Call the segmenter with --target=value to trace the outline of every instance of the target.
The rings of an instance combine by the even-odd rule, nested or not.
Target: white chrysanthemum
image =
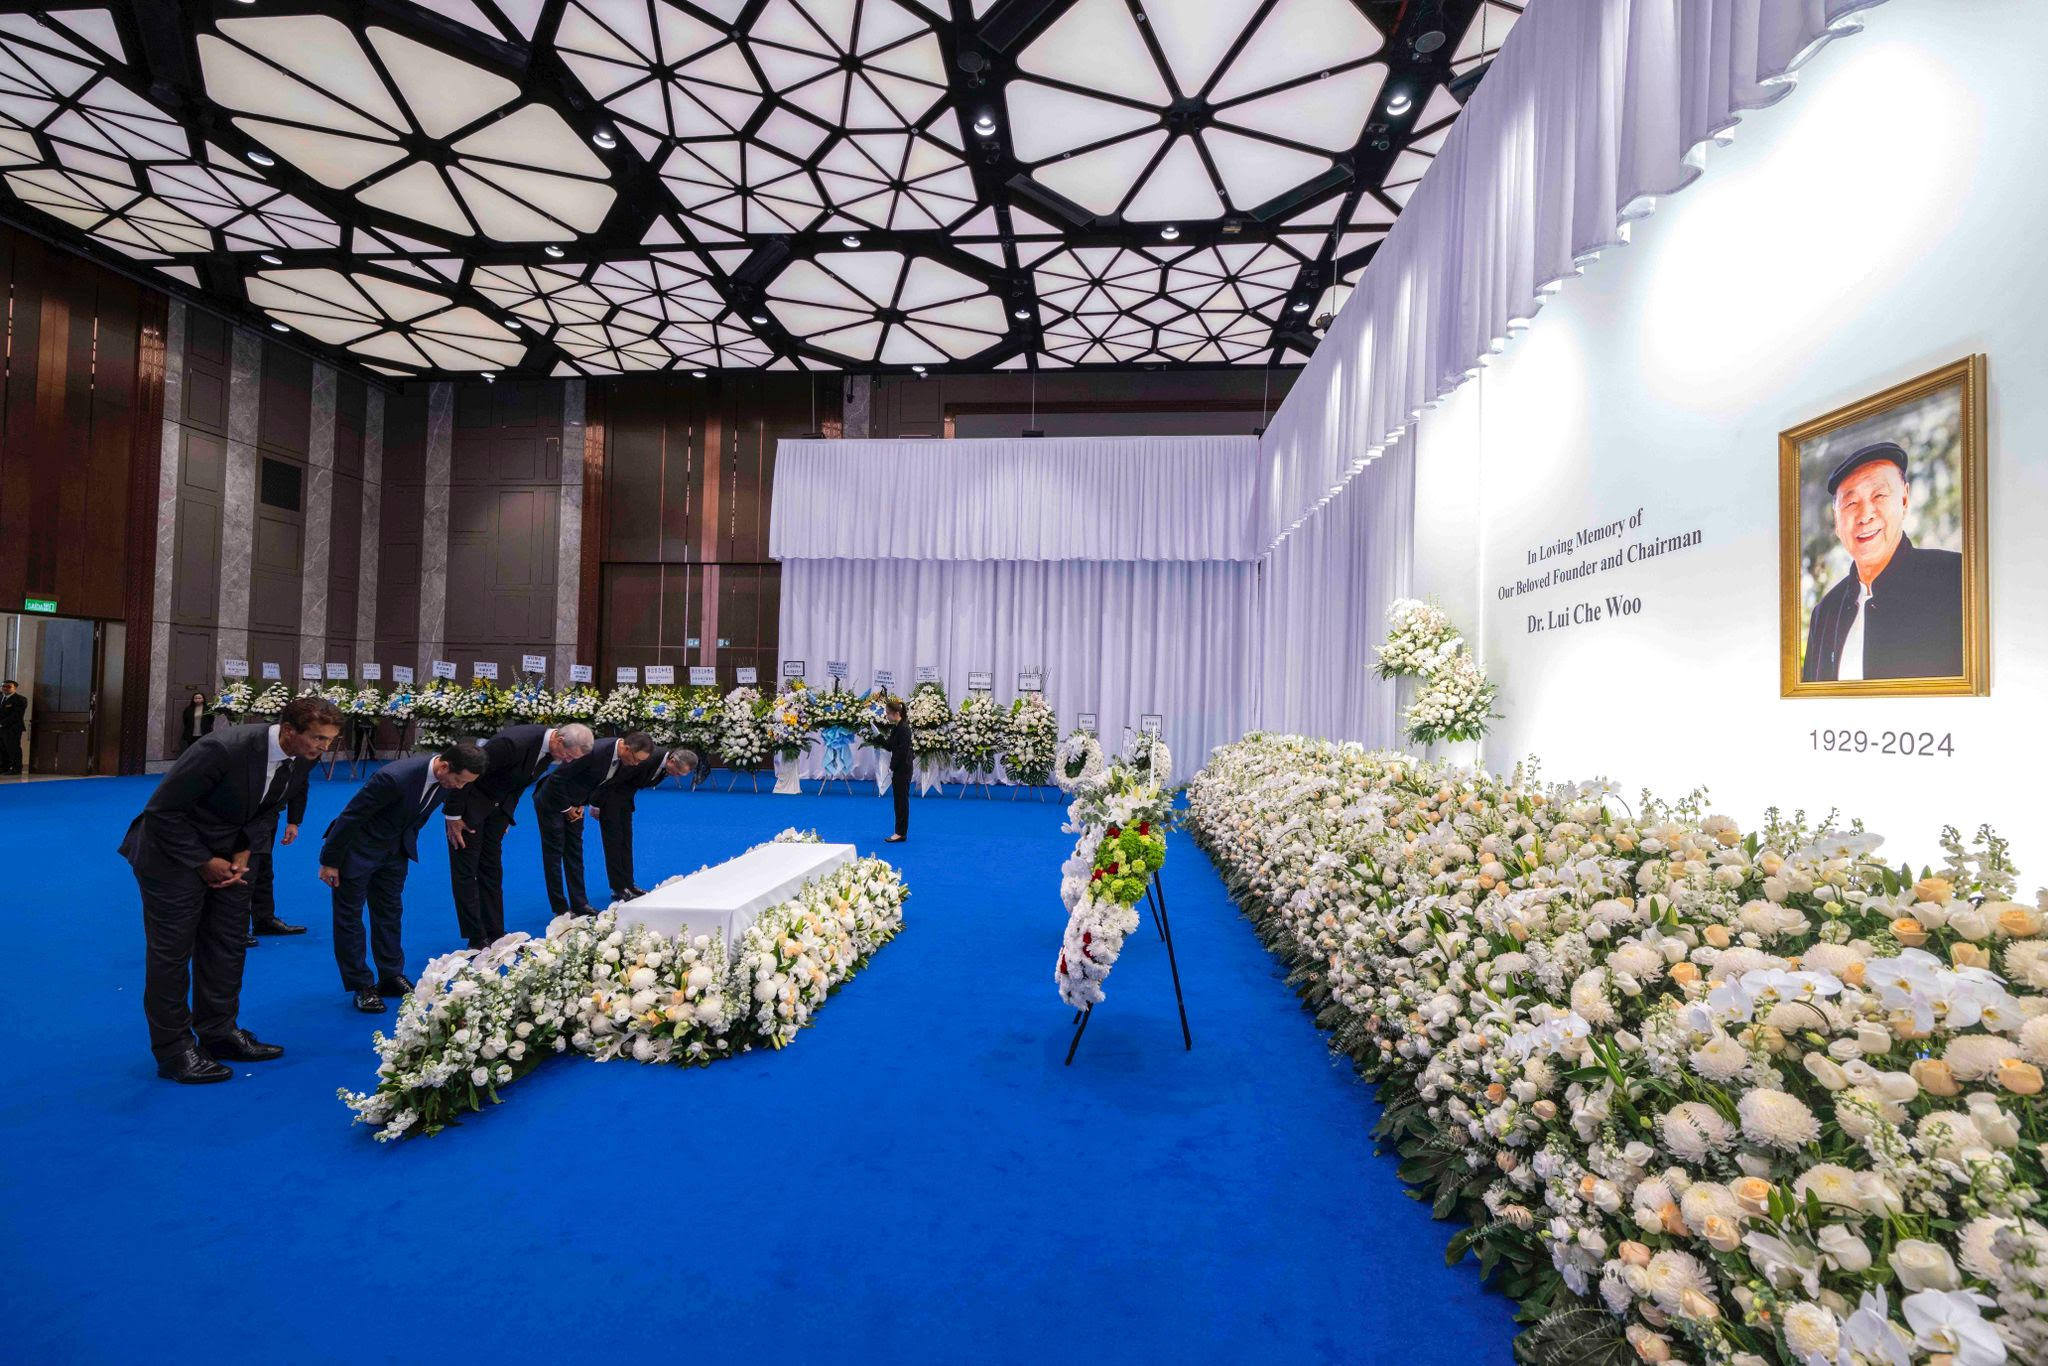
[[[1861,1210],[1862,1201],[1856,1173],[1847,1167],[1833,1163],[1819,1163],[1799,1175],[1793,1182],[1793,1189],[1802,1200],[1810,1192],[1824,1205],[1846,1210]]]
[[[1786,1343],[1797,1360],[1804,1361],[1816,1355],[1826,1360],[1833,1360],[1839,1347],[1840,1323],[1834,1314],[1822,1305],[1807,1301],[1798,1301],[1785,1308],[1783,1314],[1783,1329]]]
[[[2007,977],[2014,982],[2039,990],[2048,990],[2048,940],[2036,939],[2016,940],[2006,949],[2004,959]]]
[[[1750,1057],[1741,1044],[1725,1033],[1717,1033],[1712,1039],[1691,1053],[1690,1060],[1698,1073],[1712,1081],[1724,1083],[1742,1074],[1749,1067]]]
[[[1812,1111],[1799,1099],[1783,1092],[1756,1089],[1743,1094],[1737,1106],[1743,1133],[1752,1143],[1792,1151],[1818,1140],[1820,1125]]]
[[[2022,1054],[2029,1061],[2038,1065],[2048,1063],[2048,1015],[2037,1015],[2026,1022],[2019,1031],[2018,1040]]]
[[[2000,1063],[2016,1056],[2019,1050],[2012,1040],[1997,1035],[1974,1034],[1961,1036],[1952,1040],[1944,1051],[1942,1059],[1959,1080],[1976,1080],[1996,1071]]]
[[[1953,1161],[1966,1149],[1988,1147],[1986,1141],[1969,1114],[1951,1111],[1936,1111],[1920,1117],[1915,1129],[1916,1142],[1931,1157]]]
[[[1608,957],[1607,964],[1611,969],[1627,973],[1639,981],[1648,982],[1662,975],[1665,965],[1663,955],[1639,941],[1628,941],[1618,946]]]
[[[2001,1263],[1994,1249],[1995,1239],[2000,1227],[2016,1227],[2015,1221],[1995,1216],[1981,1216],[1966,1223],[1957,1233],[1959,1260],[1964,1268],[1981,1279],[1996,1283],[2001,1272]]]
[[[1573,982],[1570,992],[1570,1003],[1573,1010],[1591,1025],[1598,1026],[1613,1022],[1616,1014],[1609,1003],[1606,991],[1606,971],[1595,967],[1586,971]]]
[[[1705,1269],[1697,1259],[1684,1252],[1665,1250],[1656,1253],[1644,1269],[1647,1292],[1660,1308],[1671,1314],[1679,1313],[1681,1296],[1688,1290],[1711,1296],[1711,1284]]]
[[[1821,942],[1813,945],[1801,955],[1801,970],[1820,972],[1839,979],[1844,977],[1855,965],[1864,961],[1864,955],[1849,945]]]
[[[1703,1228],[1708,1217],[1718,1217],[1734,1224],[1743,1219],[1743,1211],[1732,1191],[1726,1185],[1710,1181],[1700,1181],[1689,1186],[1679,1200],[1680,1215],[1687,1227],[1696,1233]]]
[[[1701,1162],[1711,1153],[1727,1148],[1733,1142],[1733,1129],[1713,1107],[1702,1102],[1683,1102],[1664,1114],[1659,1121],[1659,1132],[1666,1146],[1686,1161]]]

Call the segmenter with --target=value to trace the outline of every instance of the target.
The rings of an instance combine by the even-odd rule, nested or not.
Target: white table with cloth
[[[856,847],[850,844],[770,843],[662,886],[624,904],[618,912],[621,925],[641,924],[668,935],[724,934],[728,956],[735,954],[742,935],[762,911],[793,898],[804,885],[855,859]]]

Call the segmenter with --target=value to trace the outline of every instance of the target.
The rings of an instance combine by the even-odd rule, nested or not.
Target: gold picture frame
[[[1779,438],[1781,627],[1781,695],[1785,697],[1865,697],[1984,696],[1989,695],[1985,355],[1971,355],[1783,431]],[[1811,619],[1826,612],[1828,625],[1868,619],[1852,608],[1854,564],[1824,477],[1830,473],[1848,489],[1847,461],[1889,441],[1898,454],[1869,458],[1863,464],[1897,464],[1905,521],[1898,544],[1915,553],[1915,564],[1960,554],[1960,669],[1952,673],[1838,679],[1829,674],[1844,665],[1831,659],[1847,647],[1840,628],[1824,633]],[[1924,657],[1949,658],[1946,634],[1923,650]],[[1914,540],[1915,517],[1923,533],[1935,522],[1927,545]],[[1823,637],[1812,668],[1807,666],[1808,645]],[[1854,538],[1860,545],[1882,538],[1872,532]],[[1922,618],[1939,615],[1917,599]],[[1957,568],[1951,560],[1938,568],[1952,575]],[[1922,581],[1947,583],[1945,576]]]

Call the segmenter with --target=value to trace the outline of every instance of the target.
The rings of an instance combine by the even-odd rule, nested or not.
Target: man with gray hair
[[[555,766],[589,754],[595,742],[591,728],[577,722],[554,727],[531,724],[512,725],[497,732],[483,746],[488,762],[487,772],[448,803],[447,819],[451,880],[460,931],[471,948],[483,948],[505,934],[502,874],[502,846],[507,831],[514,824],[521,795]]]

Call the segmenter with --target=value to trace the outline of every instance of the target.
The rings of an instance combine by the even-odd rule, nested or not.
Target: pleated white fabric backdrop
[[[1415,445],[1411,440],[1390,449],[1299,530],[1274,548],[1262,564],[1257,635],[1257,728],[1361,741],[1371,747],[1401,747],[1396,686],[1373,675],[1376,646],[1385,636],[1387,605],[1411,593]]]
[[[1263,444],[1255,541],[1262,552],[1313,515],[1430,404],[1463,382],[1511,333],[1534,318],[1544,297],[1598,252],[1625,240],[1622,225],[1697,176],[1705,144],[1727,135],[1743,113],[1783,98],[1797,69],[1827,38],[1856,29],[1854,14],[1880,0],[1550,0],[1527,9],[1329,331],[1270,423]]]
[[[789,559],[783,566],[780,628],[782,657],[806,659],[816,679],[828,659],[848,662],[851,686],[864,689],[877,668],[891,670],[907,696],[917,664],[937,664],[955,705],[964,695],[970,671],[993,671],[999,701],[1014,698],[1018,671],[1044,667],[1046,692],[1065,733],[1083,711],[1097,713],[1100,734],[1113,749],[1147,711],[1162,715],[1164,736],[1183,774],[1192,772],[1215,746],[1237,738],[1251,727],[1251,655],[1258,566],[1241,562],[946,561]],[[804,772],[816,777],[815,753]]]

